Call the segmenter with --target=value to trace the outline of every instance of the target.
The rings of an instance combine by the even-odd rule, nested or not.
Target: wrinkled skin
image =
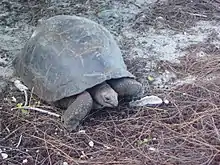
[[[107,82],[103,82],[102,84],[97,85],[90,89],[76,96],[71,97],[62,99],[57,105],[58,105],[63,108],[67,108],[62,117],[65,127],[71,131],[76,129],[79,125],[80,123],[92,109],[97,109],[106,107],[113,108],[118,106],[118,96],[129,97],[135,97],[139,94],[142,93],[142,85],[134,79],[128,78],[123,78],[119,79],[109,80],[107,84]]]

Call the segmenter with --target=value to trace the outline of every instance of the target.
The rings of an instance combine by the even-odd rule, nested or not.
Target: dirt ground
[[[220,164],[220,81],[220,56],[220,0],[123,0],[119,1],[109,0],[20,0],[1,0],[0,5],[0,117],[0,165],[16,165],[21,164],[34,165],[54,165],[79,164],[85,165],[90,164],[99,165],[103,164],[112,165],[214,165]],[[19,103],[24,103],[24,95],[16,89],[12,83],[7,81],[13,72],[10,66],[10,62],[22,48],[32,33],[39,19],[44,19],[58,14],[73,14],[89,18],[103,25],[112,32],[121,49],[128,68],[145,87],[145,95],[156,95],[169,100],[170,104],[153,107],[130,108],[126,102],[120,101],[120,106],[115,109],[105,109],[91,112],[82,124],[79,131],[69,132],[64,129],[59,118],[33,111],[13,109]],[[61,110],[39,102],[37,97],[33,96],[31,105],[57,113],[62,114]],[[149,82],[148,76],[154,77],[154,82]]]

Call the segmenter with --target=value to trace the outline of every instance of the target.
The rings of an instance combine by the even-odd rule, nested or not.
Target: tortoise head
[[[118,94],[113,90],[109,84],[105,83],[98,85],[92,89],[92,92],[89,92],[93,95],[92,96],[94,99],[100,106],[105,107],[111,107],[109,108],[117,107],[118,105]]]

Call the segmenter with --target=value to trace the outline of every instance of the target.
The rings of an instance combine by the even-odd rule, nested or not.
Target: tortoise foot
[[[111,86],[118,94],[120,96],[124,97],[128,97],[132,98],[139,97],[142,93],[143,95],[143,89],[142,84],[134,79],[130,78],[121,78],[119,79],[113,79],[108,81],[108,82]]]
[[[72,103],[70,104],[64,113],[62,117],[62,120],[64,124],[64,126],[67,130],[71,131],[75,131],[80,124],[80,123],[86,116],[91,110],[93,106],[93,101],[91,95],[86,91],[82,93],[75,98],[76,97],[72,97]],[[71,98],[71,97],[69,98],[70,100]]]

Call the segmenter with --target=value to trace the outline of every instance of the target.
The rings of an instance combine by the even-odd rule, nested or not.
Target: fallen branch
[[[55,113],[51,112],[38,108],[27,106],[24,106],[20,107],[12,108],[11,110],[19,109],[23,109],[32,110],[44,113],[50,115],[58,117],[60,117],[60,115]]]
[[[27,106],[28,102],[28,98],[27,91],[29,89],[18,80],[16,80],[15,79],[14,84],[21,92],[24,92],[25,98],[25,102],[24,106],[13,108],[10,110],[18,109],[22,109],[33,110],[44,113],[54,116],[59,117],[61,116],[55,113],[51,112],[38,108]],[[32,98],[32,95],[31,96]]]

